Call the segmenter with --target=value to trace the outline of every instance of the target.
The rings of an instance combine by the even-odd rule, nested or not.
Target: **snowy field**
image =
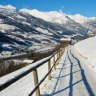
[[[96,71],[96,36],[94,37],[92,37],[85,40],[81,41],[78,43],[74,45],[75,50],[88,62],[91,67],[93,67]]]

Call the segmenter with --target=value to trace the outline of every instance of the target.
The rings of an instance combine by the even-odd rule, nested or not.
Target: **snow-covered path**
[[[75,49],[71,46],[67,47],[69,48],[65,48],[65,51],[60,60],[59,64],[56,66],[56,70],[53,69],[52,73],[51,74],[52,77],[51,80],[46,79],[42,85],[40,86],[41,96],[96,96],[96,75],[95,77],[96,72],[89,66],[89,64],[83,62],[83,59],[79,57],[79,55]],[[4,90],[0,92],[0,96],[28,96],[28,95],[32,90],[34,88],[33,75],[32,71],[31,73],[19,80]],[[45,65],[49,64],[47,63],[42,66],[43,67],[38,68],[38,72],[39,80],[39,82],[46,73],[47,75],[48,69],[47,71],[48,67]],[[6,79],[7,78],[3,78],[1,81],[2,83],[4,79]],[[31,95],[34,96],[36,95]]]
[[[61,67],[61,72],[59,77],[57,77],[58,79],[58,85],[56,89],[53,94],[56,96],[96,96],[96,88],[95,90],[96,86],[95,88],[96,83],[95,84],[96,81],[93,81],[93,84],[92,82],[93,85],[90,85],[88,80],[90,79],[88,79],[87,81],[87,78],[91,78],[91,71],[90,73],[88,69],[87,71],[86,65],[85,67],[83,63],[82,65],[81,63],[73,54],[72,50],[69,48],[67,53],[66,58],[64,62],[62,69]],[[93,93],[93,89],[90,87],[93,86],[94,86],[94,91]],[[92,80],[93,80],[95,79],[91,79]],[[87,73],[89,74],[86,74]]]

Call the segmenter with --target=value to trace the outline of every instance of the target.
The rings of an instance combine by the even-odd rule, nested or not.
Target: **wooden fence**
[[[31,72],[33,72],[34,79],[34,83],[35,87],[31,92],[29,95],[29,96],[33,96],[32,95],[35,91],[36,95],[36,96],[40,96],[40,88],[39,87],[43,82],[46,78],[47,76],[50,81],[51,79],[51,72],[53,68],[56,69],[56,63],[58,60],[62,55],[64,50],[59,49],[61,50],[57,51],[48,57],[45,58],[41,60],[38,61],[40,62],[37,62],[33,63],[31,67],[30,68],[26,68],[27,67],[29,66],[24,67],[27,69],[23,70],[25,71],[22,71],[15,75],[15,78],[14,76],[7,80],[3,83],[0,85],[0,91],[4,90],[6,88],[17,81]],[[47,61],[48,63],[48,72],[40,82],[38,82],[38,75],[37,68],[38,68],[46,63]],[[51,61],[52,57],[54,59],[54,63],[51,67]],[[57,54],[57,58],[55,58],[56,56]],[[8,60],[8,58],[5,59]]]

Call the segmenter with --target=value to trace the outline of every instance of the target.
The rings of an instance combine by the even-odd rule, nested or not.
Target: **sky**
[[[12,5],[16,7],[18,9],[24,8],[31,9],[37,9],[41,11],[62,11],[67,14],[80,14],[87,17],[96,17],[96,0],[0,0],[0,5]]]

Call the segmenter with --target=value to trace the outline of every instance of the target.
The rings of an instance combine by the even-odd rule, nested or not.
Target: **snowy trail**
[[[91,73],[86,71],[88,71],[84,65],[82,67],[82,65],[78,59],[72,54],[73,52],[72,53],[69,47],[66,57],[65,62],[66,63],[64,63],[62,68],[60,69],[62,70],[58,80],[58,86],[53,94],[55,96],[96,96],[96,89],[94,89],[95,91],[94,93],[93,90],[91,88],[89,83],[88,82],[87,77],[86,79],[86,74],[84,73],[88,72],[86,73]]]
[[[51,74],[52,76],[52,80],[45,80],[44,84],[42,84],[40,88],[41,94],[41,96],[96,96],[96,79],[94,74],[95,74],[93,70],[88,66],[88,64],[83,62],[82,58],[79,58],[79,54],[76,54],[76,51],[72,48],[74,47],[67,47],[69,48],[65,48],[65,51],[61,58],[60,62],[59,63],[56,67],[56,70],[53,70]],[[28,95],[32,90],[34,88],[33,75],[32,71],[31,73],[19,80],[15,83],[10,86],[4,90],[0,92],[0,96],[28,96]],[[47,63],[42,66],[43,67],[38,68],[38,72],[39,80],[39,82],[42,78],[48,71],[48,67],[44,65],[49,64]],[[34,96],[36,95],[31,95]]]

